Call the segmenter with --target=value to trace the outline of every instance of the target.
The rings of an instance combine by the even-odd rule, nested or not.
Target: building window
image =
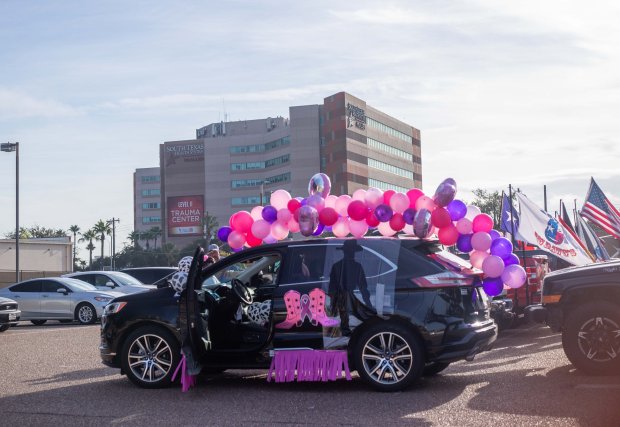
[[[369,178],[368,181],[368,186],[371,187],[377,188],[383,190],[393,190],[399,192],[405,193],[410,190],[410,189],[398,186],[398,185],[388,183],[374,179]]]
[[[143,217],[142,219],[142,223],[145,224],[161,223],[161,217],[159,216],[151,216],[147,217]]]
[[[151,209],[160,209],[161,207],[159,202],[154,202],[152,203],[143,203],[142,205],[142,209],[146,210]]]
[[[279,147],[289,145],[290,143],[290,137],[286,136],[277,140],[268,142],[264,144],[259,144],[239,146],[234,146],[229,149],[230,153],[233,154],[261,153],[267,151],[275,149]]]
[[[290,172],[281,174],[274,176],[268,177],[264,179],[248,179],[232,180],[231,185],[232,189],[252,187],[259,187],[262,181],[266,185],[277,183],[283,183],[290,182],[291,177],[291,173]]]
[[[235,197],[231,198],[231,204],[232,206],[253,205],[259,205],[260,203],[260,197],[258,194],[257,196],[239,197]]]
[[[142,191],[142,196],[145,197],[151,197],[160,196],[160,189],[145,189],[143,190]]]
[[[280,165],[286,163],[290,162],[290,154],[286,154],[275,158],[264,161],[253,162],[239,163],[231,163],[231,171],[254,170],[260,169],[264,169]]]
[[[142,184],[155,183],[159,183],[160,181],[160,176],[158,175],[154,175],[156,176],[142,176],[141,179]]]
[[[412,136],[410,136],[393,128],[386,125],[371,118],[367,117],[367,124],[371,127],[380,131],[401,139],[411,144],[412,140]]]
[[[400,157],[409,161],[413,160],[412,159],[412,154],[405,151],[384,143],[368,137],[367,140],[367,145],[372,148],[378,150],[383,151],[390,154],[394,156]]]
[[[368,158],[368,166],[373,168],[407,178],[413,180],[413,171],[407,170],[370,158]]]

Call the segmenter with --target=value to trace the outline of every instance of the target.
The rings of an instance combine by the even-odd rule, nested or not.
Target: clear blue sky
[[[169,1],[61,1],[45,2],[6,0],[0,3],[0,142],[21,141],[21,224],[65,228],[75,223],[85,230],[101,218],[119,217],[121,234],[133,229],[132,174],[135,168],[158,166],[158,144],[168,140],[193,138],[195,129],[223,118],[224,104],[230,120],[287,115],[289,105],[318,104],[325,96],[344,90],[422,130],[424,191],[432,193],[443,177],[454,176],[465,199],[472,188],[501,189],[511,183],[542,204],[542,186],[547,183],[551,210],[561,198],[582,203],[592,175],[615,204],[620,203],[620,119],[620,12],[618,2],[597,2],[527,1],[513,2],[479,1],[298,2],[280,1],[173,2]],[[0,152],[0,235],[14,228],[14,156]]]

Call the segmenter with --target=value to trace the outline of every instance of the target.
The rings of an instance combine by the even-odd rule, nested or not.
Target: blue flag
[[[501,213],[501,218],[500,229],[508,233],[517,234],[519,226],[519,216],[516,210],[512,205],[505,194],[503,194]]]

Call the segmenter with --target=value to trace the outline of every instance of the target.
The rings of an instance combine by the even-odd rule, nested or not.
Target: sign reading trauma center
[[[167,218],[168,236],[202,236],[202,229],[203,231],[202,221],[204,210],[204,200],[202,195],[195,196],[179,196],[167,198]]]

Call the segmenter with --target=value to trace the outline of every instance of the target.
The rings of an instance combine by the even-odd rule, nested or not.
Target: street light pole
[[[16,228],[15,232],[16,246],[16,282],[20,282],[19,265],[19,199],[19,142],[14,143],[4,143],[0,144],[0,151],[9,152],[16,151]]]

